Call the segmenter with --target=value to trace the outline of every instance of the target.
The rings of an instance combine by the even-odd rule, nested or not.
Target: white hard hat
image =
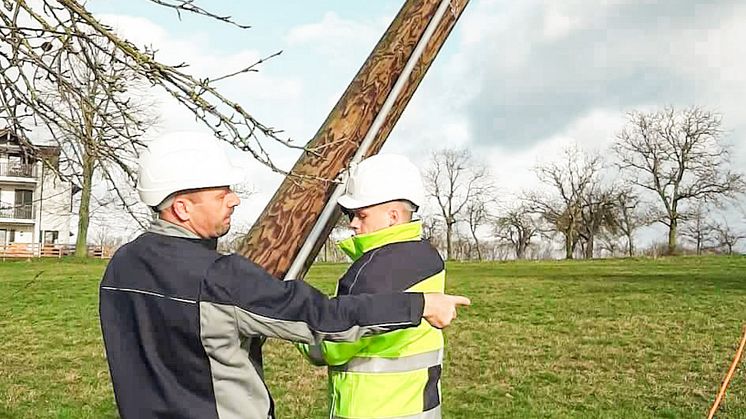
[[[184,137],[168,137],[155,140],[150,144],[139,160],[138,180],[137,190],[142,201],[148,206],[155,207],[175,192],[191,189],[226,186],[233,185],[242,182],[244,177],[241,170],[232,165],[226,153],[216,140]]]
[[[405,156],[392,154],[378,154],[370,157],[351,167],[344,195],[337,199],[338,204],[346,209],[357,209],[396,200],[408,200],[418,208],[424,203],[425,197],[423,185],[419,169]]]

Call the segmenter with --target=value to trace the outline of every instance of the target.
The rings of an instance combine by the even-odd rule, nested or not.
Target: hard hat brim
[[[408,201],[417,208],[421,207],[419,202],[413,202],[412,200],[405,198],[381,199],[357,200],[348,195],[343,195],[337,199],[337,203],[343,208],[348,210],[352,210],[369,207],[394,201]]]
[[[348,209],[357,209],[366,207],[377,204],[374,202],[368,202],[356,200],[348,195],[343,195],[337,199],[337,203],[343,208]]]

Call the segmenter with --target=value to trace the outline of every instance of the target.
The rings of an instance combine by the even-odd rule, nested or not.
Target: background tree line
[[[607,256],[672,255],[688,252],[700,254],[704,252],[733,253],[739,242],[746,237],[744,230],[746,215],[734,226],[726,220],[721,211],[738,203],[746,189],[745,175],[730,168],[730,148],[723,139],[722,116],[698,106],[679,110],[671,107],[649,112],[629,112],[625,126],[617,135],[610,150],[601,154],[584,151],[576,146],[566,148],[558,159],[538,164],[534,170],[540,187],[507,198],[500,198],[498,183],[490,177],[488,167],[474,158],[468,150],[443,149],[432,153],[425,175],[427,189],[433,204],[424,214],[425,234],[448,259],[460,260],[547,258],[590,258]],[[641,228],[656,225],[664,227],[665,237],[642,250],[636,242]]]

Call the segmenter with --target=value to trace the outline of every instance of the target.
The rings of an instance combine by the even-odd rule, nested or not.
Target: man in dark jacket
[[[140,161],[138,191],[144,203],[157,209],[159,217],[148,231],[118,250],[107,267],[100,289],[100,318],[114,391],[120,414],[123,418],[274,418],[274,405],[262,377],[261,345],[265,336],[312,344],[325,340],[352,341],[370,334],[417,326],[423,317],[437,327],[445,327],[455,316],[455,305],[468,303],[468,299],[440,294],[396,293],[375,296],[361,295],[330,299],[301,281],[277,281],[261,268],[239,255],[221,255],[215,251],[216,239],[229,231],[232,212],[241,201],[229,187],[240,180],[220,146],[212,141],[176,139],[154,141]]]

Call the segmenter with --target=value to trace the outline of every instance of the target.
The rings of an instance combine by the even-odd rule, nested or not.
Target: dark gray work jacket
[[[261,346],[265,336],[312,344],[322,340],[353,341],[366,335],[419,325],[424,305],[422,294],[355,295],[330,299],[302,281],[278,281],[261,268],[239,255],[221,255],[214,250],[215,241],[197,239],[187,231],[159,220],[152,229],[118,250],[107,267],[100,289],[100,319],[115,396],[120,415],[125,419],[174,418],[274,418],[274,407],[270,393],[263,381]]]

